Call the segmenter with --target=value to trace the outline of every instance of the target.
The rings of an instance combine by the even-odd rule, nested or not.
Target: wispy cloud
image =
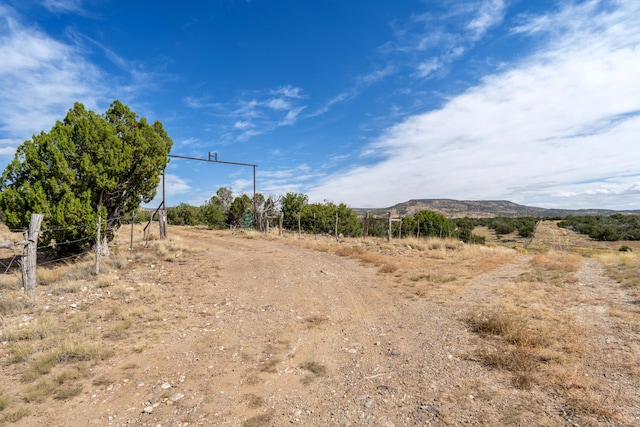
[[[387,55],[396,54],[402,54],[401,60],[407,66],[415,70],[413,75],[422,78],[431,78],[435,76],[444,76],[443,70],[466,53],[492,29],[500,25],[503,21],[506,10],[506,4],[504,0],[479,0],[447,3],[448,9],[439,14],[424,13],[413,15],[405,23],[395,22],[393,26],[394,32],[394,39],[381,47],[381,51]]]
[[[506,5],[504,0],[485,0],[480,3],[472,20],[466,25],[466,29],[470,31],[471,40],[477,40],[483,37],[488,30],[502,22],[505,13]]]
[[[30,28],[22,24],[11,9],[0,5],[0,70],[0,85],[3,89],[0,93],[0,129],[5,135],[27,139],[32,133],[47,129],[76,101],[83,100],[88,108],[94,108],[106,92],[103,73],[83,56],[76,46],[52,38],[35,28]]]
[[[83,0],[43,0],[42,3],[44,7],[55,13],[71,13],[81,15],[88,15],[87,11],[83,8]]]
[[[295,167],[272,170],[259,170],[259,176],[260,188],[257,190],[263,194],[272,194],[283,195],[290,192],[299,193],[303,193],[305,188],[314,180],[323,175],[306,164],[302,164]]]
[[[213,116],[228,119],[233,122],[233,125],[220,125],[220,134],[229,141],[245,141],[253,137],[271,132],[282,126],[290,126],[296,123],[300,117],[300,113],[307,107],[301,104],[305,97],[301,88],[290,86],[285,86],[274,89],[269,89],[243,94],[235,99],[223,102],[210,102],[206,99],[191,97],[184,98],[185,105],[202,111]]]
[[[592,2],[561,7],[560,11],[543,16],[527,17],[515,31],[513,37],[545,32],[545,41],[531,55],[504,67],[501,72],[486,76],[480,84],[450,99],[442,108],[415,115],[389,128],[364,151],[384,156],[384,160],[350,169],[329,177],[309,194],[319,199],[330,193],[356,206],[387,205],[415,197],[448,197],[474,199],[494,197],[539,204],[553,195],[566,206],[578,207],[607,190],[613,205],[615,198],[636,186],[638,179],[632,177],[640,152],[637,136],[640,132],[640,53],[640,4],[633,2]]]
[[[160,79],[157,74],[151,75],[93,40],[71,29],[66,30],[63,38],[56,38],[42,31],[37,25],[25,22],[25,18],[10,7],[0,4],[0,88],[0,136],[22,141],[41,131],[46,131],[72,107],[74,102],[82,102],[88,109],[101,110],[113,100],[114,94],[125,101],[135,99],[143,88],[147,90],[154,85],[149,82]],[[82,1],[62,0],[48,0],[42,4],[52,11],[85,15]],[[94,63],[91,57],[93,47],[98,47],[101,53],[120,69],[121,73],[108,73]],[[9,154],[9,150],[4,148],[0,154]]]
[[[455,61],[460,58],[478,42],[488,31],[502,23],[506,9],[505,0],[475,0],[477,1],[451,2],[447,3],[448,11],[443,14],[420,13],[412,15],[403,22],[392,22],[393,39],[381,46],[379,50],[386,61],[386,65],[356,78],[353,86],[340,93],[312,112],[306,117],[314,117],[325,114],[335,105],[349,101],[359,96],[367,87],[381,82],[397,73],[401,73],[407,68],[412,69],[410,76],[425,79],[445,76],[448,68]]]

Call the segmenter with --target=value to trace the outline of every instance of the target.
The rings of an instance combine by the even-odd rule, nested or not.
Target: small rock
[[[153,412],[153,408],[152,406],[148,406],[143,409],[143,413],[150,414]]]
[[[163,390],[167,390],[171,388],[173,386],[167,382],[166,382],[162,384],[161,387]]]
[[[172,402],[176,402],[181,399],[184,398],[184,395],[180,393],[176,393],[170,397],[170,399]]]

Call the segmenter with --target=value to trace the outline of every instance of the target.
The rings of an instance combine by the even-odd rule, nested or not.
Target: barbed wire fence
[[[29,227],[25,229],[8,229],[13,233],[20,233],[24,236],[22,240],[14,241],[8,238],[0,242],[0,249],[10,249],[14,251],[9,257],[0,259],[0,274],[7,274],[14,273],[21,278],[24,291],[31,296],[34,296],[36,285],[36,270],[38,265],[42,266],[77,259],[91,252],[87,250],[80,250],[69,255],[64,255],[63,247],[73,245],[77,246],[90,245],[93,241],[93,252],[95,259],[93,271],[95,275],[100,274],[100,257],[111,255],[105,236],[117,232],[116,228],[108,226],[99,215],[97,224],[83,224],[72,226],[41,229],[44,217],[42,214],[31,214]],[[84,237],[59,242],[54,240],[38,245],[41,235],[52,232],[66,231],[74,229],[85,229],[96,226],[96,232]],[[131,224],[131,236],[128,249],[133,252],[134,234],[135,210],[129,218],[127,214],[115,219],[123,225],[130,219]],[[144,232],[145,236],[142,240],[146,249],[150,232],[146,226]],[[48,252],[55,254],[49,259],[42,255]],[[21,269],[21,274],[17,271]]]

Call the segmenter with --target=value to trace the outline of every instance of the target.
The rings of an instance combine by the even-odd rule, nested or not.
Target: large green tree
[[[42,132],[18,147],[15,157],[2,174],[0,182],[0,207],[9,228],[22,228],[28,225],[31,213],[44,213],[43,240],[55,239],[57,243],[69,243],[65,250],[75,250],[96,233],[98,216],[102,217],[107,237],[111,237],[114,229],[118,227],[123,215],[154,197],[173,142],[159,121],[149,124],[144,117],[140,118],[125,105],[115,100],[104,116],[85,109],[82,104],[76,103],[63,120],[57,122],[48,133]]]

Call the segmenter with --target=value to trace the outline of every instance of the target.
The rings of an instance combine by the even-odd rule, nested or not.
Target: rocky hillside
[[[431,210],[442,214],[450,218],[469,217],[492,217],[497,216],[518,217],[523,216],[546,217],[564,217],[568,215],[594,215],[598,214],[607,215],[617,213],[618,211],[603,209],[581,209],[577,210],[561,209],[550,209],[521,205],[508,201],[501,200],[473,201],[463,201],[448,199],[415,199],[386,208],[362,209],[355,209],[356,213],[364,215],[367,211],[374,215],[384,215],[391,211],[393,215],[412,215],[421,210]],[[633,211],[624,211],[624,213],[640,214],[639,210]]]

